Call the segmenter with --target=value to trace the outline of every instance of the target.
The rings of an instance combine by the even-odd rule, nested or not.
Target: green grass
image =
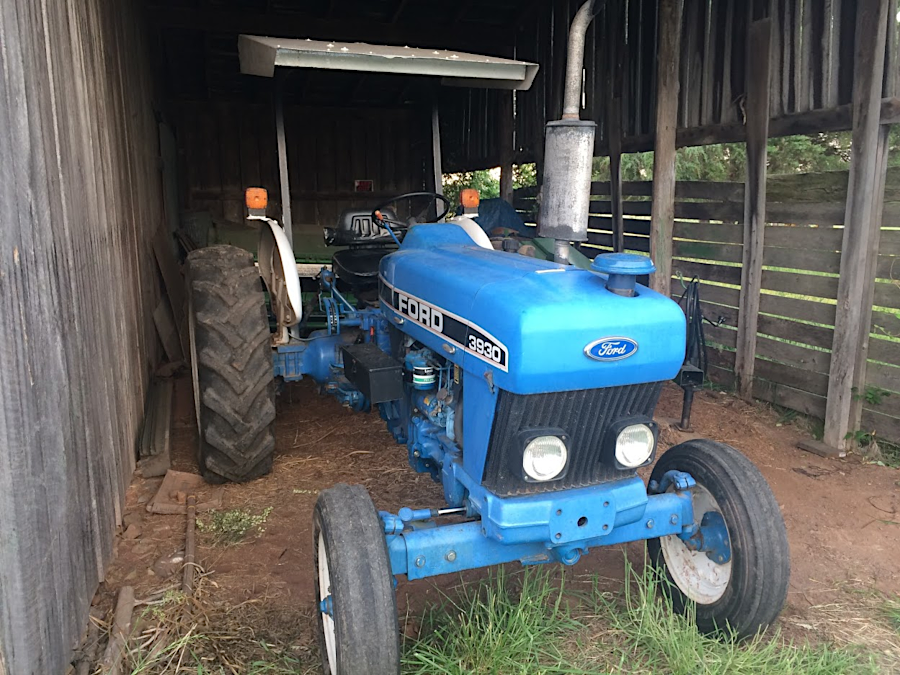
[[[879,672],[872,656],[855,649],[840,649],[826,645],[791,644],[777,632],[739,643],[727,636],[719,639],[698,634],[693,617],[675,614],[657,591],[659,581],[650,570],[639,573],[629,567],[624,593],[603,592],[595,580],[589,591],[570,592],[545,569],[529,569],[520,575],[496,574],[480,585],[463,586],[457,594],[427,616],[419,639],[408,644],[404,651],[404,672],[417,675],[479,673],[541,674],[610,672],[727,675],[866,675]]]
[[[571,635],[582,630],[583,625],[570,614],[563,587],[555,585],[545,571],[529,571],[520,575],[509,575],[499,568],[482,584],[461,586],[456,597],[446,598],[443,605],[428,612],[424,619],[419,640],[409,643],[404,651],[405,673],[428,675],[459,673],[486,674],[570,673],[576,672],[569,663],[565,648]]]
[[[900,596],[896,596],[887,600],[884,605],[883,610],[886,619],[892,628],[900,635]]]
[[[683,674],[736,675],[766,674],[771,675],[796,675],[865,674],[878,672],[872,657],[853,650],[835,648],[826,644],[815,645],[795,644],[785,640],[777,630],[768,635],[759,635],[750,640],[739,642],[729,635],[716,638],[699,633],[690,611],[684,616],[675,613],[657,591],[659,584],[664,583],[649,567],[639,573],[628,567],[631,582],[626,588],[624,603],[604,595],[602,618],[609,622],[622,643],[621,650],[631,657],[629,668],[634,672]]]

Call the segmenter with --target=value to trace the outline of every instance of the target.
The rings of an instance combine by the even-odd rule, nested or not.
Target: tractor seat
[[[332,260],[333,270],[338,279],[351,288],[359,291],[376,285],[381,258],[397,248],[393,237],[383,228],[374,223],[370,211],[358,209],[347,209],[340,214],[336,228],[325,228],[325,240],[327,245],[350,247],[334,253]],[[384,209],[385,217],[396,220],[397,216],[391,209]]]
[[[376,284],[379,271],[379,264],[382,258],[393,250],[385,248],[350,248],[334,253],[332,260],[332,267],[337,278],[354,288],[360,288]]]
[[[395,241],[388,231],[373,222],[371,211],[359,209],[346,209],[340,213],[336,228],[324,228],[325,243],[330,246],[369,246],[392,245]],[[397,217],[392,209],[384,209],[383,212],[385,217],[396,221]]]

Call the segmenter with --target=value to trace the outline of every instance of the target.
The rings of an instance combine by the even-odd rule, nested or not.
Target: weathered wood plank
[[[738,394],[747,401],[752,399],[759,306],[762,287],[762,272],[766,225],[766,184],[771,42],[772,23],[769,18],[754,22],[750,25],[747,69],[748,75],[746,110],[747,122],[747,172],[744,207],[743,256],[741,270],[741,290],[735,370]]]
[[[734,223],[740,220],[742,208],[740,204],[729,202],[676,202],[674,210],[676,219],[725,221]],[[624,200],[623,205],[623,211],[626,216],[651,216],[652,203],[648,201],[636,201]],[[609,201],[593,200],[590,209],[593,214],[611,214],[611,205]]]
[[[810,249],[779,248],[767,246],[764,251],[763,262],[765,266],[820,272],[831,274],[838,274],[840,270],[840,253],[836,252]]]
[[[793,272],[786,272],[771,270],[763,270],[763,288],[770,291],[775,291],[800,295],[808,295],[821,298],[832,299],[836,297],[838,282],[838,278]]]
[[[728,201],[739,202],[743,200],[744,183],[717,181],[676,181],[675,193],[677,200],[692,199],[701,199],[717,201]],[[648,198],[652,196],[652,180],[646,181],[623,181],[622,186],[623,195],[631,197],[638,196]],[[610,196],[611,190],[609,181],[594,181],[591,185],[591,196]],[[522,188],[527,191],[522,196],[532,196],[537,193],[530,188]]]
[[[795,298],[763,292],[761,299],[761,309],[763,313],[804,321],[814,322],[828,326],[834,326],[836,310],[836,305],[809,299]]]
[[[755,371],[757,378],[824,397],[827,393],[828,381],[828,376],[825,374],[770,361],[763,359],[756,359]]]
[[[672,269],[672,243],[675,214],[675,148],[678,111],[680,43],[681,36],[682,0],[660,0],[658,7],[658,53],[653,195],[652,204],[652,226],[650,238],[651,257],[655,263],[657,271],[651,276],[651,287],[659,292],[667,292]]]
[[[871,333],[877,336],[897,338],[900,338],[900,312],[896,313],[881,311],[873,311]]]
[[[613,234],[609,232],[588,231],[588,243],[591,244],[615,249],[615,238]],[[628,235],[623,238],[625,250],[648,252],[650,244],[648,237],[644,237]]]
[[[833,341],[833,329],[829,327],[817,326],[801,323],[787,319],[762,314],[759,319],[758,331],[762,334],[785,339],[798,343],[831,350]]]
[[[673,263],[673,275],[681,274],[684,279],[688,281],[696,276],[703,281],[710,281],[731,284],[735,286],[740,286],[740,267],[736,266],[732,267],[720,265],[679,260],[676,259]]]
[[[722,345],[732,350],[735,348],[737,340],[737,334],[736,330],[726,326],[719,327],[717,326],[705,326],[704,329],[707,342]]]
[[[893,397],[900,402],[900,367],[870,361],[870,365],[867,369],[867,386],[872,386],[894,392]]]
[[[624,230],[626,234],[649,236],[650,232],[650,219],[628,218],[624,218],[623,221]],[[607,232],[613,232],[612,217],[601,215],[593,215],[589,217],[589,229]]]
[[[853,390],[865,384],[865,360],[859,360],[868,339],[871,313],[872,281],[868,274],[874,275],[874,261],[880,229],[880,201],[883,197],[884,169],[879,170],[877,157],[880,132],[880,111],[886,35],[888,0],[861,0],[858,4],[854,60],[853,111],[853,153],[846,206],[846,224],[842,253],[840,285],[838,289],[838,306],[842,309],[837,314],[829,386],[824,442],[838,449],[846,449],[846,435],[857,423],[853,418],[861,412],[853,407]],[[872,186],[882,185],[881,195],[873,198]]]
[[[770,360],[822,373],[827,373],[831,360],[831,355],[827,352],[821,351],[762,336],[758,336],[757,356]]]
[[[811,250],[840,251],[842,244],[843,232],[842,228],[772,225],[767,227],[766,240],[769,246],[775,247]]]
[[[735,352],[723,349],[712,347],[708,347],[708,363],[711,365],[716,367],[733,371],[733,369],[735,358]]]
[[[698,241],[716,242],[742,245],[743,239],[743,227],[735,223],[701,223],[676,220],[674,234],[676,238]]]
[[[689,258],[723,262],[742,263],[742,246],[719,244],[708,242],[676,239],[673,244],[673,256],[680,258]]]
[[[893,340],[876,336],[871,339],[869,344],[868,355],[869,359],[883,363],[896,364],[900,364],[900,342]]]
[[[763,380],[755,380],[753,388],[753,394],[755,398],[777,405],[795,410],[807,415],[821,419],[825,413],[825,398],[787,386]]]
[[[878,437],[887,439],[894,442],[900,442],[900,415],[894,416],[887,415],[881,412],[870,409],[864,409],[862,415],[860,429],[868,433],[875,431]]]
[[[726,369],[715,366],[711,366],[707,374],[707,379],[725,390],[734,390],[735,379],[734,374],[732,369]]]

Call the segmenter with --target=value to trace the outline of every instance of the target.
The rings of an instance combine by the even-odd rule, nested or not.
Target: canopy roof
[[[242,73],[270,77],[274,75],[276,66],[439,77],[444,85],[500,89],[528,90],[531,86],[539,68],[535,63],[469,53],[460,51],[377,45],[359,42],[353,43],[332,42],[307,39],[293,39],[240,35],[238,46]]]

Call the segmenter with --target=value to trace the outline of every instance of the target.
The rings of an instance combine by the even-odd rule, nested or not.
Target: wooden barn
[[[561,117],[568,25],[581,2],[558,0],[2,0],[0,18],[0,464],[0,675],[64,673],[84,632],[92,596],[113,557],[125,491],[131,479],[152,375],[174,347],[159,336],[184,312],[178,291],[177,233],[245,244],[255,238],[244,226],[243,188],[264,185],[279,217],[289,215],[296,247],[314,258],[325,252],[320,231],[343,209],[413,189],[439,189],[440,174],[500,166],[502,195],[532,217],[539,186],[512,193],[512,166],[534,162],[541,177],[544,123]],[[598,122],[595,156],[609,156],[612,180],[594,183],[587,256],[607,249],[649,252],[659,269],[650,281],[656,289],[679,296],[683,281],[699,276],[704,310],[718,325],[708,328],[712,380],[752,396],[825,420],[821,452],[842,452],[860,431],[900,442],[900,233],[900,191],[888,168],[888,133],[900,120],[900,27],[897,0],[608,0],[588,32],[581,116]],[[271,79],[240,73],[239,35],[386,44],[468,52],[534,63],[540,66],[532,87],[521,91],[441,86],[437,78],[291,68]],[[834,131],[852,132],[850,172],[826,176],[767,177],[767,138]],[[728,142],[746,144],[747,179],[728,183],[675,181],[676,148]],[[621,155],[654,150],[653,181],[622,182]],[[897,394],[874,403],[867,388]]]

